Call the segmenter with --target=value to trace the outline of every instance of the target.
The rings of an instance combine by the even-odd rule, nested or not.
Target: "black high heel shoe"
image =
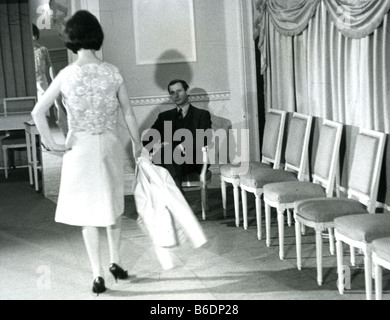
[[[114,262],[112,265],[111,263],[109,270],[112,274],[115,279],[116,283],[117,282],[117,278],[118,279],[124,280],[128,278],[128,272],[124,270],[116,264]]]
[[[102,277],[98,277],[94,280],[92,288],[92,292],[97,294],[97,296],[101,293],[105,292],[107,290],[105,286],[105,282],[103,278]]]

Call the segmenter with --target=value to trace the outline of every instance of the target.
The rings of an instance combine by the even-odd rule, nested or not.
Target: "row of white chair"
[[[339,292],[343,293],[342,241],[351,245],[351,263],[355,261],[354,247],[361,249],[365,255],[366,285],[367,299],[371,299],[371,245],[367,245],[367,239],[357,241],[353,231],[360,229],[352,222],[362,220],[356,224],[361,228],[364,235],[370,234],[372,240],[386,236],[390,237],[390,215],[367,215],[375,212],[386,134],[377,131],[361,129],[356,138],[348,184],[348,197],[341,197],[335,184],[339,185],[339,150],[342,132],[342,124],[325,119],[321,127],[312,177],[307,182],[308,162],[308,148],[311,131],[312,117],[298,113],[294,113],[289,125],[285,155],[284,171],[280,169],[282,144],[287,114],[278,110],[271,110],[267,116],[264,132],[262,155],[262,162],[249,162],[247,173],[238,175],[234,173],[237,165],[221,165],[221,183],[224,213],[226,217],[226,183],[233,183],[234,194],[236,225],[239,226],[239,189],[241,187],[244,229],[248,229],[246,192],[254,193],[256,200],[256,215],[258,238],[262,239],[261,224],[261,196],[263,195],[265,204],[266,232],[266,244],[270,247],[270,221],[271,207],[276,208],[278,220],[279,246],[279,258],[284,260],[284,213],[287,209],[288,223],[291,227],[292,222],[290,210],[294,209],[297,257],[297,266],[300,271],[302,266],[301,249],[301,237],[307,227],[315,228],[316,234],[317,270],[317,284],[322,285],[322,241],[324,231],[328,229],[331,254],[335,254],[334,233],[336,234],[339,280]],[[386,222],[389,226],[382,228],[383,232],[375,232]],[[341,235],[344,229],[348,230],[351,234]],[[380,274],[379,266],[376,270]],[[375,261],[379,264],[380,258]]]

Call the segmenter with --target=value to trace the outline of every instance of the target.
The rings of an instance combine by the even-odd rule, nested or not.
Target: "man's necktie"
[[[178,109],[177,117],[178,115],[178,120],[181,121],[183,120],[183,112],[181,108]]]

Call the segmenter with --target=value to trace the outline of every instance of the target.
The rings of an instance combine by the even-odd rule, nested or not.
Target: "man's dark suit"
[[[187,113],[182,120],[178,119],[178,113],[176,108],[160,113],[152,128],[158,131],[161,137],[161,142],[172,143],[172,151],[183,141],[173,141],[173,136],[177,129],[187,129],[191,133],[193,141],[193,164],[187,163],[180,165],[174,162],[172,163],[162,163],[162,165],[170,172],[176,183],[181,190],[181,185],[182,177],[193,172],[200,173],[202,169],[202,163],[199,163],[199,159],[202,159],[202,152],[201,148],[207,144],[207,140],[202,141],[202,146],[196,146],[196,130],[200,129],[204,130],[211,129],[211,117],[209,111],[197,108],[192,105],[190,105]],[[167,129],[164,124],[172,123],[172,135],[166,134],[165,130]],[[164,160],[164,154],[162,154],[160,159]],[[151,141],[144,141],[144,145],[145,145]],[[162,150],[168,150],[168,148],[163,148]]]

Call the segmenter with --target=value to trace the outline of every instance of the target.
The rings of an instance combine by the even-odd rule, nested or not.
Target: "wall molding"
[[[136,106],[159,105],[163,104],[166,105],[172,104],[172,101],[169,95],[163,95],[159,96],[154,96],[136,97],[130,98],[131,105]],[[205,102],[216,101],[231,100],[231,96],[230,91],[222,91],[220,92],[212,92],[204,94],[204,93],[199,94],[195,93],[194,94],[190,94],[189,99],[190,102]]]

